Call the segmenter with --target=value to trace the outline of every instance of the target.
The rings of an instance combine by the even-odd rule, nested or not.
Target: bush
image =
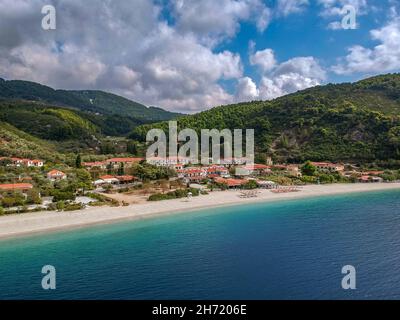
[[[95,202],[90,202],[88,205],[93,207],[104,206],[108,204],[107,202],[97,201]]]
[[[64,201],[58,201],[56,205],[57,210],[61,211],[65,208],[65,204]]]
[[[257,182],[254,180],[250,180],[243,186],[244,188],[245,189],[250,190],[258,188]]]
[[[101,203],[102,204],[98,204],[100,206],[105,204],[109,204],[113,206],[119,206],[119,202],[117,200],[111,199],[100,194],[94,193],[88,193],[85,195],[93,199],[98,200],[99,203]],[[94,202],[92,202],[88,205],[93,206],[95,206],[98,205]]]
[[[315,176],[311,176],[303,175],[301,179],[304,183],[315,183],[317,182],[317,178]]]
[[[325,184],[334,183],[336,180],[334,176],[332,175],[326,174],[323,174],[319,175],[319,180],[321,184]]]
[[[53,198],[53,202],[56,202],[70,200],[75,200],[75,195],[73,192],[69,191],[53,190],[52,192]]]
[[[186,189],[179,189],[171,192],[165,193],[167,194],[158,193],[151,195],[148,199],[148,201],[157,201],[173,199],[182,198],[187,197],[189,192],[191,192],[193,197],[194,196],[198,196],[201,192],[197,189],[193,188],[190,188]]]
[[[72,204],[67,204],[64,209],[64,211],[74,211],[83,209],[85,207],[80,203],[76,203]]]
[[[5,214],[5,212],[4,208],[0,206],[0,216]]]

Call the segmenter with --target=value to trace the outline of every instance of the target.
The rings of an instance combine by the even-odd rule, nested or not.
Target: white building
[[[150,157],[152,158],[147,158],[147,163],[158,166],[169,167],[180,165],[186,165],[191,163],[191,159],[187,157]]]

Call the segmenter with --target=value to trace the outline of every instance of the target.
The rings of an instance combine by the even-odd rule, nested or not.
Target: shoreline
[[[0,216],[0,240],[22,237],[33,235],[51,233],[59,231],[85,228],[91,226],[121,222],[155,218],[188,212],[198,211],[204,209],[225,207],[255,203],[272,202],[342,194],[392,190],[396,189],[400,190],[400,183],[387,183],[365,184],[351,184],[306,185],[298,192],[277,194],[264,189],[259,190],[258,198],[239,198],[240,191],[236,190],[218,191],[212,192],[208,195],[201,195],[193,198],[189,201],[185,199],[177,199],[149,202],[122,207],[92,207],[79,211],[62,212],[48,211]]]

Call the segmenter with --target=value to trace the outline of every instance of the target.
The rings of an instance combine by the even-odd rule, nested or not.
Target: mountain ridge
[[[400,163],[400,74],[388,74],[369,78],[352,83],[332,84],[310,88],[268,101],[254,101],[215,107],[197,114],[183,116],[178,119],[178,129],[191,128],[199,132],[202,129],[255,129],[256,151],[259,156],[257,160],[262,162],[268,155],[279,162],[301,162],[306,160],[355,161],[383,161],[391,159]],[[147,131],[152,128],[162,128],[167,132],[167,121],[153,124],[136,127],[130,135],[131,138],[143,142]]]
[[[13,99],[19,100],[38,101],[62,107],[70,107],[85,111],[97,113],[102,113],[106,115],[117,115],[128,116],[143,121],[159,121],[172,119],[182,115],[180,114],[167,111],[161,108],[149,107],[115,94],[99,90],[73,90],[53,89],[52,87],[40,84],[35,82],[22,80],[6,80],[0,77],[0,98],[8,100]]]

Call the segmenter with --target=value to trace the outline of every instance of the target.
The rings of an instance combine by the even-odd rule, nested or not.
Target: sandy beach
[[[259,202],[278,201],[292,199],[340,194],[344,194],[354,192],[363,192],[396,189],[400,189],[400,183],[382,183],[380,184],[349,184],[315,185],[304,186],[299,192],[277,194],[267,190],[259,190],[258,198],[239,198],[240,191],[233,190],[212,192],[208,195],[202,195],[189,200],[185,199],[178,199],[155,202],[148,202],[136,204],[124,207],[91,207],[81,211],[65,212],[39,212],[5,216],[0,216],[0,239],[9,238],[40,233],[53,232],[59,230],[74,229],[92,225],[109,223],[126,220],[136,220],[186,212],[205,208],[225,206]]]

